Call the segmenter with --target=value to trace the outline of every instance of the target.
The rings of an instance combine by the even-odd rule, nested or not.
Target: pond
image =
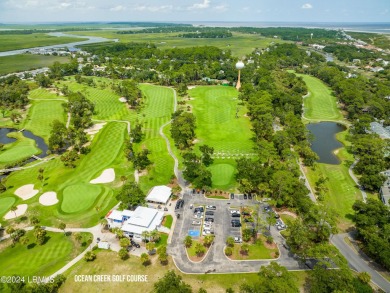
[[[41,150],[41,153],[36,157],[43,158],[47,156],[48,147],[47,145],[41,137],[35,135],[31,132],[26,130],[21,131],[25,137],[32,139],[36,142],[37,147]],[[19,131],[19,130],[11,128],[0,128],[0,143],[5,144],[11,143],[15,141],[17,139],[8,137],[7,134]]]
[[[314,138],[311,145],[311,149],[319,156],[318,162],[328,164],[338,164],[341,162],[334,153],[335,150],[343,146],[343,144],[337,140],[335,136],[338,132],[342,132],[346,129],[343,125],[333,122],[322,122],[318,123],[313,123],[306,126],[309,131],[313,134]]]

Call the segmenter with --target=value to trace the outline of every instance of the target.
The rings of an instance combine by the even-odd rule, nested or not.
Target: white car
[[[205,223],[203,226],[204,229],[210,229],[212,226],[212,224],[210,223]]]
[[[201,214],[195,214],[194,217],[196,219],[203,219],[203,215]]]
[[[206,208],[206,209],[215,210],[216,210],[216,206],[211,205],[207,205]]]
[[[240,211],[238,210],[230,210],[231,214],[240,214]]]
[[[194,221],[196,220],[192,221],[192,225],[201,225],[201,221]]]
[[[237,243],[242,243],[242,238],[240,237],[234,237],[234,242]]]

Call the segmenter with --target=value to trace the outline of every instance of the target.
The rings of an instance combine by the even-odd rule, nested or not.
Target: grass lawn
[[[223,189],[225,190],[234,187],[235,160],[244,155],[252,155],[253,142],[251,141],[252,133],[249,119],[243,115],[246,113],[245,107],[238,105],[237,92],[235,88],[222,86],[201,86],[190,90],[189,94],[193,99],[189,103],[196,118],[197,129],[196,130],[196,136],[199,141],[195,146],[206,144],[214,148],[214,154],[215,160],[210,169],[212,173],[213,188]],[[238,118],[236,118],[237,108],[238,110]]]
[[[26,34],[4,35],[0,35],[0,41],[1,45],[0,50],[1,52],[5,51],[38,47],[50,45],[63,44],[72,42],[76,42],[86,40],[82,38],[64,37],[60,37],[50,36],[44,33],[35,33],[31,34]]]
[[[14,143],[5,144],[3,148],[0,152],[0,167],[4,167],[6,165],[10,163],[19,161],[30,157],[41,152],[35,145],[35,141],[31,139],[24,137],[22,133],[18,132],[14,132],[9,134],[9,136],[17,139]]]
[[[120,42],[149,42],[153,43],[158,47],[162,49],[169,49],[174,47],[178,48],[200,46],[214,46],[224,50],[231,50],[233,55],[240,57],[252,53],[255,48],[266,48],[272,43],[289,43],[288,41],[278,40],[280,39],[265,38],[258,35],[246,34],[233,32],[233,37],[225,39],[210,38],[208,39],[202,39],[180,38],[176,37],[179,33],[150,34],[146,33],[140,34],[117,34],[116,31],[111,31],[105,30],[103,31],[94,31],[68,32],[71,34],[93,36],[98,36],[120,40]]]
[[[171,228],[173,221],[173,217],[171,215],[167,215],[167,217],[166,215],[163,222],[163,226],[168,227],[166,228]]]
[[[26,234],[30,240],[30,244],[26,246],[19,243],[12,247],[9,245],[0,249],[0,257],[2,261],[0,263],[0,270],[3,275],[9,276],[15,274],[19,276],[47,276],[53,273],[62,267],[68,262],[82,252],[86,247],[76,243],[72,236],[65,236],[64,233],[59,233],[47,232],[47,241],[43,246],[35,244],[35,238],[32,230]],[[91,234],[89,233],[81,233],[84,242]],[[11,240],[7,240],[7,243],[11,244]]]
[[[43,67],[47,67],[51,65],[57,61],[61,63],[65,63],[69,61],[69,57],[51,56],[38,55],[24,54],[19,54],[21,55],[16,55],[0,57],[0,75],[5,75],[11,73],[23,71],[27,70],[31,70]]]
[[[285,224],[288,224],[288,222],[292,222],[296,219],[294,217],[290,215],[284,214],[279,213],[280,216],[282,220]]]
[[[24,128],[31,131],[36,135],[42,137],[47,143],[50,136],[51,125],[54,120],[58,120],[61,122],[66,123],[66,115],[64,109],[62,105],[65,101],[51,100],[53,101],[47,100],[49,101],[32,101],[32,105],[28,112],[28,115],[26,119],[24,124]]]
[[[233,253],[230,257],[231,259],[236,260],[245,260],[266,259],[271,259],[275,258],[275,253],[279,251],[277,247],[273,248],[268,248],[264,245],[265,239],[264,237],[260,236],[254,244],[249,244],[249,251],[247,255],[242,254],[240,253],[241,245],[242,244],[234,244]]]
[[[304,117],[310,120],[318,120],[331,121],[335,120],[337,121],[342,120],[342,116],[337,106],[337,98],[332,95],[331,89],[320,80],[312,76],[304,74],[299,74],[295,73],[297,76],[302,77],[308,88],[310,95],[304,99]]]
[[[205,250],[204,254],[200,256],[197,255],[195,251],[196,251],[196,245],[197,243],[201,243],[203,246],[203,242],[200,240],[195,240],[193,239],[191,247],[185,247],[186,250],[188,255],[189,259],[195,262],[199,262],[202,261],[207,254],[207,253],[210,248],[211,247],[208,247],[204,246]]]
[[[15,203],[16,199],[13,197],[1,197],[0,200],[0,217],[2,218],[3,215],[7,212],[8,212],[9,208]]]
[[[65,274],[67,279],[62,287],[60,288],[59,292],[83,292],[87,293],[98,292],[122,292],[128,290],[129,286],[128,282],[104,282],[94,283],[94,287],[81,282],[75,282],[74,275],[105,274],[123,274],[131,269],[131,274],[146,274],[148,277],[148,282],[141,282],[136,284],[138,292],[149,292],[153,291],[153,284],[163,277],[168,270],[174,270],[176,274],[180,275],[186,283],[192,286],[193,292],[198,292],[199,288],[205,288],[208,292],[219,293],[225,293],[227,288],[232,288],[235,292],[239,292],[240,285],[244,283],[255,283],[258,279],[257,273],[233,274],[183,274],[175,267],[171,258],[169,258],[168,265],[164,266],[160,265],[156,258],[152,258],[152,265],[146,267],[142,265],[139,258],[131,256],[128,260],[124,261],[120,260],[115,252],[105,251],[100,251],[97,256],[96,260],[92,262],[87,262],[81,261],[68,270]],[[302,287],[307,274],[304,270],[297,272],[291,272],[296,278],[298,286]]]
[[[168,234],[164,233],[160,233],[160,238],[157,242],[156,240],[156,247],[163,246],[163,245],[167,246],[168,236]]]

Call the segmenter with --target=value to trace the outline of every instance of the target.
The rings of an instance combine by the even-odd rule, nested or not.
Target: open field
[[[333,121],[337,121],[342,120],[342,116],[337,106],[337,98],[332,95],[331,89],[327,86],[319,79],[309,75],[303,74],[296,74],[297,76],[302,77],[308,88],[309,92],[309,96],[304,99],[304,117],[310,120]]]
[[[24,137],[22,133],[18,132],[14,132],[9,134],[9,136],[17,139],[14,143],[5,144],[0,153],[0,168],[10,163],[19,161],[40,153],[40,151],[35,145],[35,141],[31,139]]]
[[[35,244],[35,238],[32,231],[30,231],[26,234],[30,240],[30,244],[27,246],[19,243],[12,247],[11,246],[3,247],[0,251],[0,257],[2,261],[0,263],[0,270],[3,274],[1,275],[10,276],[14,274],[20,276],[39,276],[41,277],[50,275],[62,267],[68,262],[84,250],[87,246],[82,246],[74,241],[72,236],[65,236],[64,233],[59,233],[47,232],[47,242],[43,245],[39,245]],[[80,233],[83,237],[82,241],[86,241],[90,235],[89,233]],[[11,240],[7,240],[7,243],[11,244]]]
[[[69,61],[69,57],[51,56],[37,55],[25,54],[16,55],[0,57],[0,76],[5,75],[11,73],[35,69],[43,67],[47,67],[51,65],[57,61],[61,63],[65,63]]]
[[[32,106],[29,110],[27,118],[25,119],[24,128],[31,131],[36,135],[42,137],[47,143],[50,136],[50,132],[52,128],[51,124],[54,120],[58,120],[61,122],[66,123],[66,115],[64,109],[62,105],[65,101],[51,100],[53,101],[48,100],[46,101],[31,101]],[[52,96],[53,94],[48,93]],[[41,97],[44,95],[40,95]]]
[[[140,186],[146,193],[153,185],[163,185],[168,184],[173,174],[173,168],[174,162],[168,153],[165,140],[160,136],[159,131],[160,127],[171,119],[171,115],[173,111],[174,102],[172,89],[164,87],[142,84],[140,87],[146,97],[145,103],[139,114],[132,116],[131,120],[133,124],[137,118],[142,125],[143,125],[144,137],[141,143],[136,147],[139,152],[142,148],[146,148],[151,151],[149,157],[152,162],[153,166],[148,172],[147,176],[140,176]]]
[[[118,39],[122,42],[151,42],[161,49],[177,47],[179,48],[183,47],[204,46],[214,46],[224,50],[231,50],[232,54],[238,57],[241,57],[251,53],[256,48],[266,48],[272,43],[287,43],[287,41],[276,39],[261,37],[257,35],[243,34],[234,32],[233,37],[225,39],[210,38],[206,39],[182,38],[176,37],[179,33],[143,34],[117,34],[116,31],[108,31],[90,31],[70,32],[70,34],[90,36],[97,36],[112,39]]]
[[[163,266],[156,262],[156,257],[152,257],[152,265],[145,267],[142,265],[139,258],[132,256],[127,260],[121,261],[115,252],[99,251],[97,258],[94,262],[87,263],[82,261],[78,263],[66,272],[67,279],[64,285],[61,287],[59,292],[109,292],[121,292],[128,289],[128,283],[124,282],[107,282],[95,283],[95,286],[85,286],[85,283],[79,283],[74,281],[74,276],[82,274],[123,274],[131,269],[131,274],[140,274],[148,276],[148,281],[137,283],[137,290],[140,292],[151,292],[153,289],[153,284],[169,270],[173,270],[182,277],[184,281],[192,286],[193,292],[197,292],[201,288],[207,288],[207,292],[220,293],[225,293],[227,288],[232,288],[237,292],[241,284],[246,283],[254,283],[257,279],[257,273],[237,274],[203,274],[197,275],[183,274],[177,270],[173,263],[172,259],[169,259],[168,265]],[[308,272],[291,272],[296,278],[298,286],[302,287]]]
[[[44,33],[35,33],[33,34],[26,34],[4,35],[0,35],[0,41],[1,45],[0,50],[1,52],[6,51],[36,47],[51,45],[63,44],[73,42],[82,41],[86,39],[80,38],[64,37],[60,37],[50,36]]]
[[[245,260],[266,259],[274,259],[273,254],[274,254],[279,250],[276,248],[272,249],[266,248],[263,242],[265,239],[264,237],[260,237],[256,242],[255,244],[249,244],[249,251],[247,255],[243,255],[240,251],[241,245],[237,244],[234,244],[233,253],[230,257],[231,258],[235,260]]]
[[[232,87],[218,86],[202,86],[190,90],[189,94],[193,99],[189,103],[196,118],[196,134],[198,141],[196,145],[198,146],[206,144],[214,148],[215,163],[210,168],[213,175],[213,188],[227,189],[234,186],[234,182],[233,175],[235,171],[235,160],[244,155],[251,155],[253,146],[251,139],[252,136],[249,118],[245,117],[246,109],[242,106],[238,105],[236,89]],[[236,118],[236,113],[238,109],[238,118]]]

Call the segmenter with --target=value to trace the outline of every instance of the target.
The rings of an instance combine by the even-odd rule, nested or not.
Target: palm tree
[[[266,220],[268,224],[269,225],[268,230],[270,230],[271,225],[275,225],[276,223],[276,219],[273,213],[271,212],[269,212],[267,217]]]
[[[79,233],[75,233],[74,236],[75,240],[79,243],[80,243],[82,239],[82,235]]]
[[[152,251],[155,247],[155,243],[151,242],[150,242],[146,244],[146,248],[148,251]]]
[[[206,237],[205,235],[204,241],[204,245],[208,247],[213,243],[214,239],[214,235],[207,235]]]
[[[19,240],[22,245],[29,245],[27,244],[31,241],[30,240],[28,236],[22,236]]]
[[[146,230],[141,233],[143,234],[141,234],[144,241],[145,243],[147,239],[148,238],[150,237],[150,235],[149,231],[146,231]]]
[[[192,237],[188,235],[187,235],[184,240],[184,243],[187,248],[191,247],[192,245]]]
[[[64,222],[60,222],[58,226],[58,228],[64,231],[64,234],[67,234],[65,232],[66,224]]]
[[[234,238],[230,236],[229,236],[226,241],[227,246],[232,247],[234,246]]]
[[[10,210],[14,212],[15,218],[17,217],[16,212],[18,208],[14,205],[12,206],[11,206]]]
[[[127,177],[123,175],[120,177],[120,181],[121,179],[123,186],[127,180]]]
[[[141,261],[141,262],[144,266],[148,265],[150,261],[149,256],[147,253],[142,253],[140,257]]]
[[[249,250],[249,245],[247,243],[243,243],[241,246],[241,253],[244,254],[248,254]]]
[[[159,232],[156,230],[152,230],[151,232],[150,230],[149,237],[151,237],[151,241],[155,242],[156,241],[159,239]]]

